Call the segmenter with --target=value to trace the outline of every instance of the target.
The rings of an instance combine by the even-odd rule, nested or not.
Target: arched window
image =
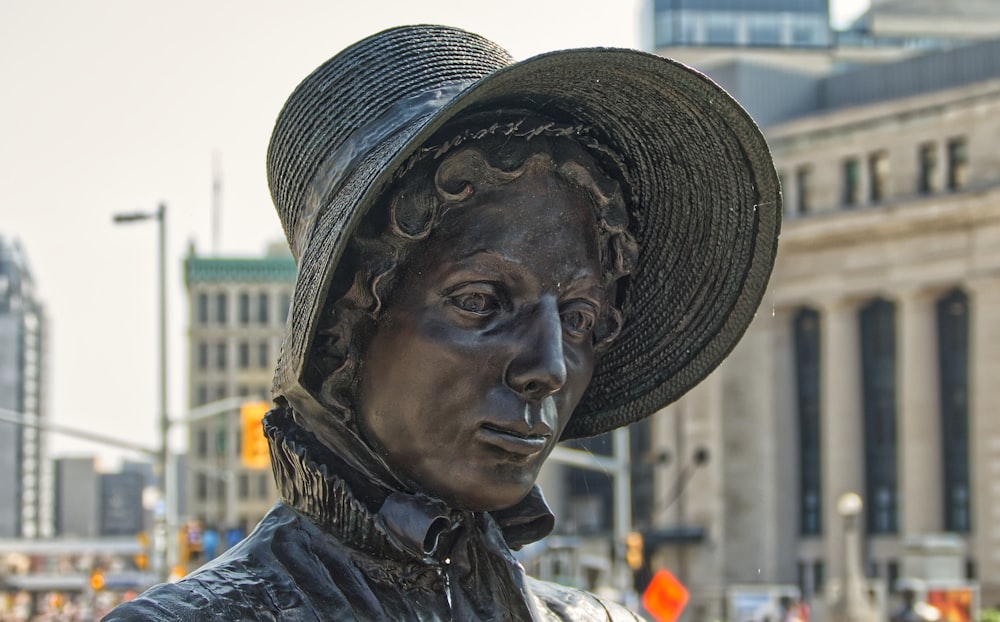
[[[866,503],[868,532],[874,534],[896,533],[898,529],[898,487],[896,419],[896,360],[895,305],[889,301],[877,299],[860,309],[860,327],[864,424],[865,435]]]
[[[937,301],[938,351],[942,453],[944,526],[947,531],[958,532],[968,532],[971,528],[970,504],[969,451],[968,410],[967,405],[968,380],[968,298],[962,291],[955,289]]]
[[[793,325],[794,336],[799,458],[799,496],[800,534],[805,535],[819,535],[822,531],[821,477],[820,464],[820,316],[816,310],[803,308],[794,315]]]

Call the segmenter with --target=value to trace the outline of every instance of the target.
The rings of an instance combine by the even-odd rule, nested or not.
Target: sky
[[[366,13],[362,3],[339,0],[148,0],[0,0],[0,236],[21,241],[48,317],[48,413],[55,422],[154,447],[158,404],[157,225],[150,221],[116,226],[111,219],[117,212],[154,211],[161,202],[167,205],[168,409],[173,416],[184,414],[186,401],[186,299],[181,263],[191,243],[201,255],[260,256],[269,244],[284,240],[265,182],[265,152],[273,122],[287,95],[309,72],[346,45],[384,28],[406,23],[439,23],[462,27],[494,40],[520,59],[549,50],[592,46],[643,47],[646,38],[641,27],[650,0],[422,0],[380,0]],[[97,455],[108,468],[117,460],[135,455],[62,435],[50,437],[53,456]],[[866,8],[869,0],[833,0],[834,23],[840,25]],[[213,175],[221,181],[219,227],[212,227]],[[172,448],[183,449],[183,431],[174,430]]]

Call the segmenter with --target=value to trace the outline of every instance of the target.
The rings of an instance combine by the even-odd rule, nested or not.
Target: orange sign
[[[682,612],[689,599],[689,592],[667,569],[661,569],[655,573],[647,588],[643,594],[642,603],[646,610],[659,622],[674,622]]]
[[[270,452],[268,443],[263,431],[262,420],[270,408],[270,404],[266,402],[246,402],[241,407],[241,463],[244,468],[253,469],[264,469],[270,466]]]

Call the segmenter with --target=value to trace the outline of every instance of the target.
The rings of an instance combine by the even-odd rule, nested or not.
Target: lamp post
[[[170,569],[167,562],[167,547],[168,530],[166,510],[170,505],[168,498],[168,443],[169,423],[167,403],[166,288],[166,204],[161,202],[155,212],[135,212],[115,214],[112,220],[117,224],[131,223],[141,221],[156,220],[158,227],[159,351],[159,411],[158,416],[159,442],[155,466],[155,472],[162,502],[165,507],[157,508],[156,517],[155,567],[161,581],[165,581],[169,575]]]
[[[844,565],[840,592],[831,609],[831,619],[835,622],[876,622],[877,613],[867,593],[867,587],[863,572],[860,554],[861,544],[857,520],[863,508],[862,498],[855,493],[846,493],[839,498],[837,504],[837,513],[842,517],[844,526]]]

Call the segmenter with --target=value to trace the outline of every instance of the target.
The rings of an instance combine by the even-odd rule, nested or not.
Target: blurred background
[[[266,186],[264,156],[273,120],[297,81],[342,47],[386,27],[406,23],[445,23],[483,34],[522,58],[552,49],[592,46],[637,47],[693,65],[726,87],[761,126],[772,148],[783,186],[785,222],[771,288],[747,337],[718,371],[682,400],[626,432],[562,447],[540,480],[558,516],[557,533],[521,555],[533,574],[608,594],[639,610],[656,571],[666,569],[690,599],[667,615],[687,620],[886,619],[904,604],[908,590],[943,616],[960,620],[992,615],[1000,596],[1000,426],[1000,146],[1000,4],[993,0],[628,0],[382,3],[369,13],[343,2],[173,2],[169,6],[112,0],[32,2],[0,1],[0,510],[0,619],[89,619],[158,580],[180,576],[239,541],[276,499],[259,429],[295,274]]]

